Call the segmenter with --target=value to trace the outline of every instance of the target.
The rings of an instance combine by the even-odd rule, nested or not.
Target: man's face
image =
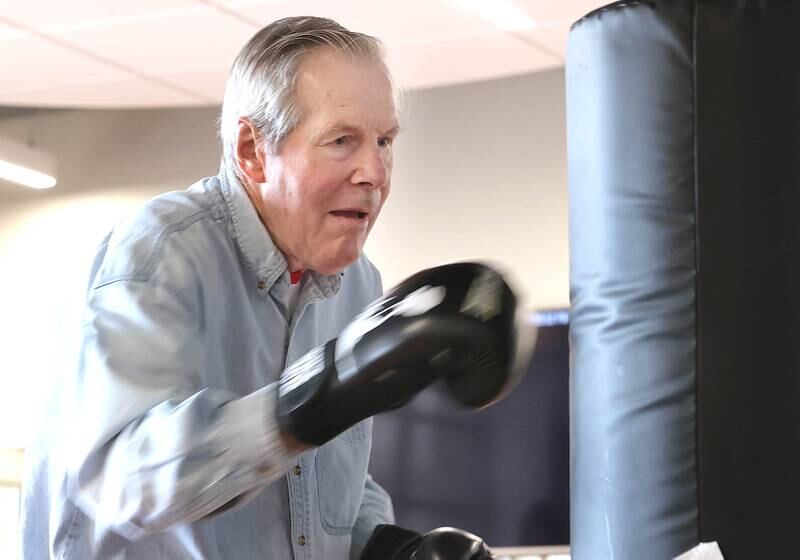
[[[336,273],[359,258],[365,241],[389,193],[393,158],[393,141],[399,129],[392,87],[384,67],[376,62],[350,59],[329,51],[318,51],[301,64],[296,84],[296,91],[302,117],[301,122],[284,140],[277,154],[264,153],[265,183],[259,185],[259,199],[254,201],[272,238],[287,258],[291,270],[310,269],[325,274]]]

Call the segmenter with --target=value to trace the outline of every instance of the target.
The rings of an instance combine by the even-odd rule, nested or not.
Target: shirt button
[[[257,288],[260,290],[262,290],[266,288],[266,281],[262,280],[259,280],[257,284]]]
[[[292,471],[295,476],[300,476],[302,472],[302,470],[300,466],[299,465],[295,465],[292,470]]]
[[[303,534],[298,537],[298,543],[300,546],[304,546],[306,544],[306,540]]]

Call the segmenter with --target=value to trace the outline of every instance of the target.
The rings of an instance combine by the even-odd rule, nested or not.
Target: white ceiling
[[[595,0],[511,0],[537,23],[529,29],[507,33],[450,0],[69,0],[18,0],[3,3],[0,23],[0,105],[64,107],[159,107],[219,104],[228,67],[241,46],[257,29],[276,19],[291,15],[317,15],[331,17],[350,28],[381,37],[387,45],[389,62],[398,83],[407,88],[423,88],[513,75],[562,66],[569,23],[607,2]]]

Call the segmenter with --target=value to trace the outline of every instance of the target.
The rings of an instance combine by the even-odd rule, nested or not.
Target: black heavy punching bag
[[[800,2],[788,0],[620,1],[576,21],[570,34],[566,68],[571,252],[571,433],[572,553],[575,560],[656,560],[672,558],[703,541],[718,541],[726,560],[800,559]]]

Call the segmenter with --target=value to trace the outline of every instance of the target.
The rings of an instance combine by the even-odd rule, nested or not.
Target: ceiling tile
[[[225,84],[229,68],[228,64],[224,65],[182,70],[176,72],[166,73],[161,77],[172,83],[178,83],[187,89],[216,103],[221,103],[223,97]]]
[[[4,34],[0,32],[0,51],[11,54],[0,58],[0,74],[4,77],[0,84],[0,92],[7,92],[17,90],[36,90],[52,86],[56,87],[89,81],[95,81],[119,78],[125,74],[119,70],[28,33],[14,35]]]
[[[123,75],[121,79],[98,82],[67,85],[53,85],[42,89],[19,92],[7,92],[0,89],[0,104],[11,104],[25,106],[67,107],[112,108],[128,106],[133,107],[173,107],[199,105],[198,99],[180,93],[143,79]]]
[[[484,20],[448,0],[118,0],[73,0],[69,2],[37,0],[9,3],[0,16],[0,52],[13,54],[0,58],[0,101],[13,104],[80,105],[79,93],[86,94],[86,106],[138,106],[219,103],[225,78],[234,56],[258,28],[278,18],[303,13],[332,17],[350,28],[378,36],[386,42],[389,58],[399,82],[413,89],[518,74],[561,64],[569,23],[605,3],[594,0],[513,0],[541,24],[535,29],[514,34],[503,33]]]
[[[74,0],[65,2],[51,1],[38,1],[16,2],[12,9],[5,10],[3,15],[20,24],[39,29],[54,26],[66,26],[87,27],[107,25],[115,21],[135,19],[151,19],[161,17],[161,14],[194,8],[198,5],[192,0]]]
[[[535,49],[513,35],[500,32],[496,32],[488,35],[484,34],[445,41],[410,43],[404,44],[389,52],[389,63],[396,80],[400,86],[409,88],[430,87],[453,83],[491,79],[540,70],[557,66],[561,64],[560,60]],[[468,57],[463,53],[471,53]]]
[[[18,27],[4,23],[3,18],[0,16],[0,47],[7,41],[11,41],[19,38],[28,36],[29,33]]]
[[[132,21],[77,31],[71,30],[57,32],[52,35],[67,43],[78,45],[126,68],[135,69],[145,76],[156,73],[177,71],[184,68],[193,68],[200,64],[229,66],[238,51],[254,32],[254,27],[225,15],[211,7],[202,6],[190,12],[178,12],[153,21]]]
[[[542,23],[560,21],[571,23],[595,9],[611,3],[610,0],[565,0],[556,2],[552,0],[513,0],[514,3],[521,8],[536,21]]]
[[[521,32],[519,33],[533,44],[539,45],[543,48],[551,52],[558,54],[562,61],[565,60],[567,40],[571,24],[567,23],[561,23],[557,24],[538,26],[530,31]]]
[[[387,43],[441,38],[446,38],[453,35],[472,34],[495,30],[491,25],[473,14],[458,7],[448,0],[345,0],[330,2],[317,0],[265,1],[241,0],[214,0],[263,25],[280,18],[295,15],[312,15],[332,18],[350,29],[378,36]]]

